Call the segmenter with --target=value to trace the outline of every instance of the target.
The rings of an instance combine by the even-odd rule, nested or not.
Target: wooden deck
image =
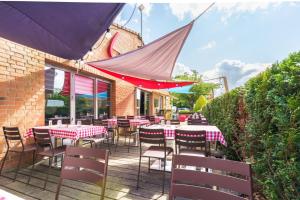
[[[127,147],[119,146],[117,152],[114,152],[114,148],[112,148],[112,153],[109,158],[108,179],[105,194],[105,199],[132,199],[136,200],[157,199],[162,200],[167,198],[170,179],[170,174],[166,172],[166,180],[165,195],[162,195],[162,172],[152,171],[148,173],[148,159],[146,158],[142,159],[141,178],[139,191],[136,189],[138,166],[138,148],[133,146],[130,150],[130,153],[127,153]],[[36,166],[29,186],[26,183],[31,168],[24,168],[20,171],[16,181],[9,178],[14,176],[14,172],[5,172],[0,178],[0,189],[4,190],[17,196],[24,199],[54,199],[59,178],[60,173],[59,169],[52,168],[50,172],[49,180],[45,191],[41,188],[44,184],[45,172],[47,170],[47,166],[41,164]],[[61,191],[60,199],[83,199],[85,200],[100,199],[100,188],[95,186],[73,181],[65,181]]]

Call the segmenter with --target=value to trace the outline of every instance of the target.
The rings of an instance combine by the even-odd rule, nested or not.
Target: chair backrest
[[[126,119],[126,117],[124,116],[117,116],[117,119]]]
[[[147,118],[147,116],[143,116],[145,115],[141,116],[140,115],[140,119],[146,120]]]
[[[118,119],[117,122],[118,128],[130,128],[130,121],[127,119]]]
[[[70,119],[62,119],[62,124],[70,124]],[[57,121],[56,119],[56,123],[57,125]]]
[[[23,149],[24,147],[24,146],[21,135],[20,136],[19,128],[17,127],[3,127],[3,131],[4,133],[5,139],[8,149],[11,147],[12,143],[20,142],[22,146]]]
[[[90,119],[84,119],[80,120],[77,121],[81,121],[81,124],[84,125],[91,125],[92,124],[92,120]]]
[[[151,123],[155,123],[155,116],[149,116],[149,120]]]
[[[139,133],[140,147],[142,143],[155,144],[159,145],[161,144],[165,145],[165,139],[164,130],[162,129],[157,129],[145,128],[141,128],[139,129]]]
[[[93,120],[93,125],[96,126],[101,126],[102,124],[102,120],[100,119],[93,119],[92,122]],[[106,121],[107,121],[107,120],[106,119]]]
[[[129,115],[128,114],[127,119],[134,119],[134,116]]]
[[[170,120],[171,125],[180,125],[180,121],[178,120]]]
[[[201,157],[182,155],[173,155],[172,169],[171,186],[169,197],[170,200],[178,197],[192,199],[215,200],[236,200],[247,199],[246,196],[250,199],[252,199],[252,184],[251,165],[241,162],[220,159],[208,157]],[[208,172],[202,168],[211,169],[211,172]],[[190,167],[195,167],[195,169],[191,169]],[[189,168],[185,168],[185,166],[189,166]],[[213,187],[217,187],[217,189],[213,189]]]
[[[50,147],[50,150],[53,150],[53,145],[51,139],[51,137],[49,133],[49,129],[45,129],[33,128],[33,133],[35,142],[38,148],[41,148]]]
[[[179,146],[179,153],[180,151],[180,147],[183,146],[189,149],[193,149],[199,147],[202,149],[203,147],[204,149],[204,153],[207,154],[206,141],[206,131],[202,131],[184,130],[176,129],[175,132],[175,145],[178,146]]]
[[[208,122],[206,120],[198,119],[188,119],[188,125],[208,125]]]
[[[58,185],[57,194],[60,191],[61,183],[63,179],[71,180],[80,181],[97,185],[102,187],[102,194],[104,194],[106,183],[107,172],[108,160],[109,151],[107,150],[93,148],[73,147],[69,146],[66,150],[60,177],[60,184]]]

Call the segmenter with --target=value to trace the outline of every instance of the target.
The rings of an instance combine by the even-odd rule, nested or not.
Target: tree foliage
[[[207,105],[204,112],[208,120],[220,127],[224,134],[229,145],[226,152],[230,159],[249,160],[253,163],[255,182],[267,199],[300,199],[300,52],[291,54],[287,59],[275,64],[269,69],[248,81],[244,87],[230,92],[229,93],[215,99]],[[236,100],[237,90],[239,90],[240,100]],[[239,137],[235,137],[238,132]],[[246,151],[242,151],[245,146]]]
[[[201,111],[204,106],[205,108],[206,103],[207,105],[207,100],[205,96],[204,95],[200,95],[196,102],[194,106],[194,111],[197,112]]]
[[[212,90],[217,88],[218,86],[217,84],[211,83],[206,83],[202,81],[202,77],[201,76],[197,71],[193,70],[192,69],[192,74],[185,73],[181,75],[176,76],[175,79],[177,80],[181,80],[194,81],[198,83],[196,85],[195,83],[189,91],[194,93],[190,94],[179,94],[173,93],[172,95],[175,97],[172,104],[178,107],[186,107],[192,109],[193,109],[194,105],[199,97],[202,95],[206,96],[211,94]]]

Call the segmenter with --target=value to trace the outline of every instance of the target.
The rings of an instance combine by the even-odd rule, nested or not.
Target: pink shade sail
[[[193,84],[196,82],[184,81],[180,82],[170,81],[160,81],[150,80],[128,76],[120,74],[106,70],[102,69],[98,69],[101,71],[114,77],[121,79],[130,83],[138,87],[149,89],[167,89],[171,88],[180,87]]]
[[[142,78],[146,79],[163,80],[171,80],[173,69],[178,56],[187,37],[193,25],[194,20],[192,22],[162,37],[136,50],[111,58],[104,60],[87,63],[91,66],[100,69],[108,70],[108,71],[129,76]]]

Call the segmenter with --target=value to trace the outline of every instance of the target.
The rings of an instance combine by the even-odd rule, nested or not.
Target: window
[[[70,73],[62,70],[51,67],[46,66],[45,69],[45,97],[46,101],[45,110],[45,120],[47,125],[49,120],[55,120],[60,119],[64,121],[69,122],[70,120]]]
[[[100,118],[100,119],[104,117],[110,117],[110,84],[99,80],[97,82],[97,94],[98,112],[98,118]]]
[[[80,119],[93,118],[94,114],[94,79],[89,78],[84,76],[76,75],[75,76],[75,99],[76,103],[75,108],[76,112],[76,119]]]

